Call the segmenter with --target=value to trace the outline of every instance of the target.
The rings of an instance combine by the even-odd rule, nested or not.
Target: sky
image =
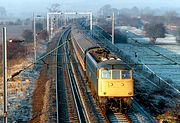
[[[120,8],[131,8],[135,6],[142,8],[149,7],[153,8],[168,9],[166,10],[173,9],[179,9],[180,11],[180,0],[0,0],[0,7],[5,7],[9,15],[22,15],[31,14],[32,12],[36,12],[38,13],[43,12],[47,12],[47,8],[49,8],[53,3],[57,3],[61,4],[61,6],[62,10],[67,11],[91,11],[95,12],[96,11],[101,7],[106,4],[110,4],[113,6],[111,7]]]

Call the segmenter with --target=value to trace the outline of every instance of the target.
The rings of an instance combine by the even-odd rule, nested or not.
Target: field
[[[0,32],[0,39],[2,39],[2,28],[5,27],[7,28],[7,40],[16,38],[19,39],[23,39],[22,35],[21,37],[23,30],[28,29],[32,29],[32,26],[30,25],[10,25],[4,26],[6,25],[0,25],[1,32],[0,30],[1,34]],[[2,43],[1,41],[0,44]]]
[[[21,122],[22,121],[29,121],[32,117],[32,97],[33,93],[36,83],[36,79],[38,79],[39,73],[39,68],[37,67],[31,67],[22,72],[18,75],[8,81],[8,118],[9,122],[17,121]],[[34,57],[33,54],[34,50],[33,49],[33,42],[27,42],[29,43],[23,42],[8,42],[8,78],[13,75],[20,71],[32,63]],[[13,38],[22,39],[21,33],[22,35],[23,30],[27,29],[31,29],[31,26],[23,26],[18,25],[14,26],[7,26],[7,40],[11,38]],[[2,74],[2,62],[0,62],[0,114],[0,123],[1,123],[3,114],[3,102],[2,97],[3,93]],[[37,41],[37,55],[38,57],[43,54],[46,50],[46,45],[47,45],[46,41]],[[2,41],[0,44],[0,61],[2,61]],[[2,39],[2,32],[0,36]],[[2,24],[0,27],[3,28]]]
[[[5,27],[7,28],[7,40],[9,40],[9,39],[15,39],[16,38],[16,39],[23,39],[23,37],[21,36],[23,32],[25,29],[33,29],[31,28],[32,26],[31,25],[7,25],[7,26],[4,25],[0,25],[0,29],[1,29],[1,31],[0,31],[0,39],[2,39],[2,28]],[[22,44],[18,45],[18,44],[13,45],[13,44],[8,44],[8,47],[11,47],[11,49],[8,49],[8,54],[11,54],[11,56],[14,56],[14,54],[16,54],[21,56],[20,53],[21,53],[21,51],[16,51],[16,50],[22,49],[22,48],[25,48],[24,50],[22,50],[22,52],[23,54],[26,52],[23,53],[23,51],[28,50],[25,47],[21,47],[22,46]],[[0,41],[0,61],[2,61],[2,40]],[[18,62],[17,59],[15,59],[16,63]],[[0,70],[0,74],[2,71]],[[14,65],[11,63],[11,65]],[[18,47],[20,46],[21,48]],[[17,54],[18,52],[19,54]],[[0,62],[2,64],[2,62]],[[13,54],[13,53],[15,53]],[[1,67],[0,68],[1,69]],[[23,55],[24,56],[24,55]],[[12,60],[12,59],[11,59]],[[13,60],[14,60],[14,59]],[[11,61],[12,62],[12,61]]]

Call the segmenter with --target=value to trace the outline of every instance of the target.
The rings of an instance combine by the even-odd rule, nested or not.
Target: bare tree
[[[10,42],[12,43],[8,43],[8,59],[10,60],[20,58],[26,57],[26,49],[24,45],[20,42]]]
[[[52,4],[50,8],[48,8],[48,11],[51,12],[61,12],[61,7],[60,9],[61,5],[57,3],[53,3],[55,4]],[[58,21],[59,15],[54,15],[50,17],[53,17],[53,25],[56,25],[54,27],[55,31],[58,27]],[[62,18],[61,16],[60,18]]]
[[[55,4],[52,4],[50,8],[48,8],[48,11],[51,12],[61,12],[60,8],[61,6],[61,5],[57,3],[53,3]]]
[[[23,23],[24,22],[20,19],[18,19],[15,21],[15,25],[22,25]]]
[[[42,30],[42,31],[38,33],[38,39],[40,39],[44,40],[48,39],[48,34],[46,30]]]
[[[131,7],[131,12],[133,15],[134,16],[139,16],[140,15],[140,11],[135,5],[132,9]]]
[[[99,12],[98,12],[101,17],[106,17],[112,15],[111,9],[112,9],[110,4],[106,4],[108,5],[105,5],[99,9]]]
[[[146,36],[148,36],[149,37],[151,42],[154,43],[155,43],[156,39],[159,38],[164,38],[165,37],[165,33],[166,31],[164,25],[165,24],[159,23],[161,24],[156,24],[150,23],[152,24],[146,24],[144,27],[144,31],[146,32]]]

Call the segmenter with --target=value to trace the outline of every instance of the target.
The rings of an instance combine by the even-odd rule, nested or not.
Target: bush
[[[30,30],[24,30],[22,34],[22,36],[26,41],[31,42],[33,39],[33,32]]]
[[[26,54],[27,50],[25,46],[21,43],[17,43],[9,42],[7,44],[7,59],[10,60],[21,58],[27,57],[26,56]],[[0,45],[0,50],[2,51],[2,45]],[[0,51],[0,55],[3,56],[3,52],[1,52]],[[0,57],[1,62],[2,61],[2,57]]]
[[[153,43],[155,42],[157,38],[164,38],[165,36],[166,28],[165,30],[164,24],[160,23],[160,24],[149,23],[151,24],[146,24],[144,27],[144,31],[146,32],[146,36],[148,36]]]
[[[8,60],[16,59],[25,57],[26,55],[26,51],[27,53],[26,48],[23,44],[22,46],[22,43],[18,43],[8,42],[7,49],[8,49],[7,52],[8,53],[7,56]]]
[[[38,39],[40,39],[44,40],[48,39],[48,32],[45,30],[44,30],[38,33]]]

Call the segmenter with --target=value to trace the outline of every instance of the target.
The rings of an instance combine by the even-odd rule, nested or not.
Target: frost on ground
[[[140,36],[145,34],[144,33],[141,29],[139,29],[135,28],[137,27],[125,26],[119,26],[121,27],[116,27],[116,29],[122,30],[128,32],[126,33],[130,32]]]
[[[39,69],[40,65],[34,65],[29,68],[25,69],[25,71],[21,72],[19,75],[8,81],[8,122],[14,122],[12,121],[21,122],[28,122],[32,116],[32,98],[33,90],[35,87],[35,83],[39,75]],[[32,63],[34,57],[32,51],[31,54],[25,59],[20,63],[22,64],[17,64],[12,67],[11,67],[10,71],[8,75],[9,77],[14,73],[18,72],[18,71],[23,69]],[[47,42],[42,41],[37,44],[37,56],[39,56],[44,53],[45,53],[46,49]],[[3,114],[3,96],[1,91],[0,106],[0,113],[2,117]],[[0,121],[0,123],[3,121],[1,117]],[[32,46],[31,49],[32,50],[33,50]]]
[[[146,107],[155,115],[153,116],[164,116],[159,114],[161,114],[167,113],[165,112],[170,112],[172,116],[178,117],[180,114],[178,114],[180,111],[180,107],[179,103],[180,97],[179,98],[180,82],[180,67],[178,64],[174,64],[174,61],[180,63],[180,59],[179,50],[174,50],[180,48],[180,46],[171,44],[171,46],[166,44],[156,45],[148,44],[148,42],[145,42],[145,44],[141,45],[133,42],[132,44],[118,44],[117,47],[133,60],[139,67],[141,72],[137,73],[140,75],[133,75],[135,76],[139,76],[134,78],[139,78],[135,83],[135,97]],[[159,53],[160,53],[171,59],[171,60],[161,56]],[[163,79],[162,80],[157,79],[158,77]],[[161,81],[165,79],[165,83]],[[150,49],[152,49],[158,52],[155,52]],[[172,87],[172,88],[168,86],[167,85],[173,86]],[[145,77],[141,76],[144,75]],[[140,42],[143,43],[143,41]]]

